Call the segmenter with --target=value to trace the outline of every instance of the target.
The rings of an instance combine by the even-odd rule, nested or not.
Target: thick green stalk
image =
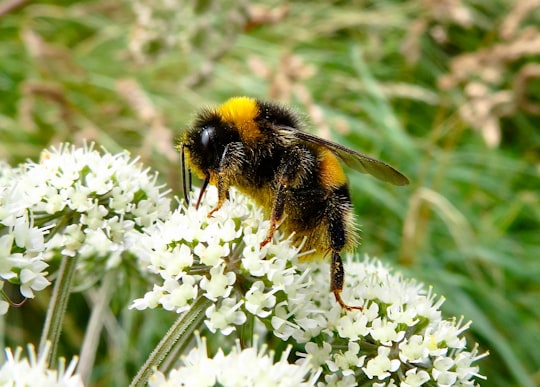
[[[172,351],[179,353],[183,352],[180,349],[187,345],[192,337],[194,331],[199,328],[203,320],[205,311],[213,303],[205,297],[200,296],[195,302],[191,309],[177,319],[150,355],[146,362],[141,368],[131,383],[129,387],[141,387],[145,385],[154,367],[159,367],[166,356]]]
[[[64,317],[68,302],[77,261],[77,257],[70,257],[64,256],[62,259],[49,304],[39,346],[39,356],[43,356],[42,352],[46,347],[47,342],[51,343],[50,351],[47,358],[49,366],[56,359],[56,355],[59,340],[62,330]]]

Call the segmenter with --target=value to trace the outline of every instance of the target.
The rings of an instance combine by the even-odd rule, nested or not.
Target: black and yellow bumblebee
[[[186,179],[186,165],[203,180],[197,207],[208,184],[217,185],[218,203],[208,216],[219,210],[228,197],[228,188],[233,187],[253,198],[256,203],[261,206],[270,220],[270,227],[266,239],[261,243],[261,247],[270,241],[278,226],[290,233],[294,232],[295,241],[299,243],[303,241],[305,250],[314,250],[319,257],[331,255],[330,288],[339,304],[345,309],[362,309],[347,305],[341,298],[344,281],[344,270],[340,252],[353,246],[355,239],[355,230],[351,200],[346,176],[340,164],[340,160],[354,169],[395,185],[405,185],[409,183],[408,179],[390,165],[333,142],[317,137],[305,131],[298,116],[284,106],[247,97],[234,97],[216,108],[202,110],[197,116],[191,128],[185,133],[178,146],[181,152],[183,183],[186,202],[189,203]]]

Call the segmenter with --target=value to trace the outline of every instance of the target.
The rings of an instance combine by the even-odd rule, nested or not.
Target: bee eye
[[[204,148],[208,148],[210,147],[210,143],[214,134],[215,130],[214,127],[204,127],[201,132],[201,144]]]

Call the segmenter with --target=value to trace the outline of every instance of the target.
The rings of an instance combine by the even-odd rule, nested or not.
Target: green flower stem
[[[241,346],[241,348],[248,348],[253,346],[253,340],[254,330],[255,318],[253,314],[248,314],[246,322],[239,329],[240,333],[239,337]]]
[[[212,302],[204,296],[200,296],[194,303],[191,309],[177,319],[172,326],[153,351],[145,363],[141,368],[131,383],[129,387],[140,387],[145,385],[154,367],[158,367],[170,352],[180,353],[182,348],[187,345],[192,336],[194,331],[202,324],[204,317],[204,312],[211,306]]]
[[[63,322],[70,294],[71,286],[73,279],[77,261],[77,257],[70,257],[64,256],[62,260],[49,304],[39,346],[39,357],[41,357],[48,341],[50,342],[51,346],[47,359],[47,364],[51,365],[50,363],[55,359],[59,340],[62,330]]]

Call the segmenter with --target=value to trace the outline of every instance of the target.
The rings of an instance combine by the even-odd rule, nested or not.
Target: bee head
[[[210,181],[212,176],[216,176],[219,171],[223,156],[228,144],[240,139],[237,129],[233,125],[226,123],[218,113],[214,111],[203,111],[198,116],[194,124],[191,129],[187,131],[179,147],[181,152],[184,196],[187,203],[189,203],[186,179],[187,181],[187,167],[194,172],[199,178],[203,179],[203,184],[199,198],[196,205],[197,207],[207,186]],[[191,174],[189,174],[189,187],[191,190]]]

